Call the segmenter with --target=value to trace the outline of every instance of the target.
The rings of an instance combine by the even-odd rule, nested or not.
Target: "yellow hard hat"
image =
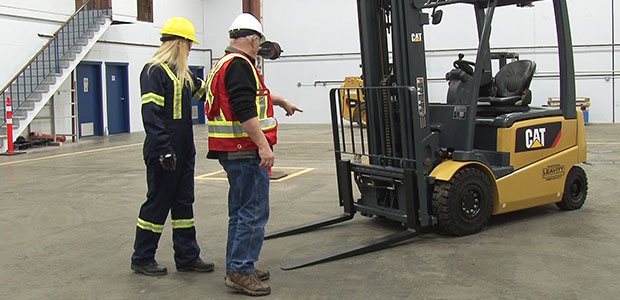
[[[172,17],[165,22],[162,27],[161,35],[171,35],[181,37],[192,41],[197,44],[199,44],[195,36],[195,31],[194,26],[191,21],[185,18],[181,17]]]

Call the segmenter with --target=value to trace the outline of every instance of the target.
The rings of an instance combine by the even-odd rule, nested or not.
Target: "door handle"
[[[125,98],[123,97],[121,97],[121,101],[125,101]]]

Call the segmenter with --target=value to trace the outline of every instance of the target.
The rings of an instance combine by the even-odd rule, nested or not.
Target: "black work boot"
[[[210,262],[205,262],[199,257],[191,263],[182,266],[178,265],[177,266],[177,271],[182,272],[192,271],[197,272],[212,272],[214,269],[214,264]]]
[[[131,270],[132,270],[136,273],[145,274],[143,275],[152,276],[162,276],[167,274],[167,268],[159,265],[158,264],[157,262],[153,262],[143,265],[136,265],[132,264],[131,266]]]

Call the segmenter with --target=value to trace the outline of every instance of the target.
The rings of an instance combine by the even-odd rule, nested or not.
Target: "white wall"
[[[317,0],[312,2],[279,0],[263,1],[264,29],[268,39],[279,42],[284,51],[282,59],[275,61],[266,61],[265,66],[266,83],[272,92],[283,96],[303,108],[304,112],[291,118],[285,117],[281,109],[276,109],[277,119],[282,123],[330,123],[329,96],[329,89],[339,86],[331,84],[324,85],[319,83],[315,87],[314,82],[343,80],[345,76],[361,75],[359,49],[359,39],[356,1],[343,1]]]
[[[125,22],[135,22],[137,18],[137,8],[136,1],[118,0],[111,0],[112,8],[113,20]]]
[[[213,50],[213,57],[217,58],[222,56],[229,42],[228,33],[228,29],[232,21],[242,10],[242,1],[232,0],[234,1],[208,0],[204,0],[205,11],[204,20],[206,44]]]

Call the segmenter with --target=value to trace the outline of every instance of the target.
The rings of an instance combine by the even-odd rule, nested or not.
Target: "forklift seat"
[[[523,106],[527,107],[531,102],[531,93],[529,87],[536,69],[536,65],[533,61],[527,60],[519,60],[506,65],[499,70],[495,77],[494,83],[495,95],[487,97],[479,97],[478,102],[488,103],[492,106]]]

